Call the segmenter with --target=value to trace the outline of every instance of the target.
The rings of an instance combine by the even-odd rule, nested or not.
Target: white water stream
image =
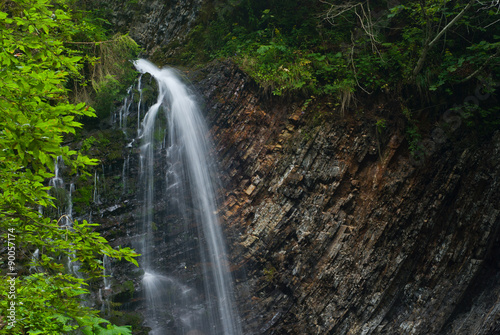
[[[150,62],[140,59],[134,63],[139,72],[151,74],[157,82],[159,91],[157,100],[144,116],[139,133],[140,145],[140,178],[144,190],[142,220],[143,231],[139,251],[143,254],[141,265],[145,272],[143,283],[147,304],[146,323],[153,329],[151,334],[171,334],[174,328],[176,334],[237,335],[242,333],[238,314],[234,302],[232,278],[228,269],[224,239],[216,213],[215,191],[213,183],[213,173],[208,154],[211,145],[207,138],[208,131],[195,101],[185,85],[179,80],[174,70],[166,68],[160,69]],[[154,220],[159,220],[155,207],[158,202],[162,202],[173,208],[167,209],[176,213],[176,221],[184,221],[179,225],[189,233],[182,235],[187,242],[198,241],[199,251],[196,262],[186,260],[194,269],[196,263],[203,277],[203,286],[192,283],[184,283],[181,278],[175,278],[175,274],[168,273],[156,257],[162,241],[158,241],[158,230],[166,227],[158,227]],[[154,166],[160,162],[165,165],[166,183],[162,190],[158,189],[158,171]],[[167,129],[162,129],[157,123],[158,118],[167,124]],[[178,267],[188,269],[183,261]],[[160,194],[167,199],[156,199]],[[179,242],[179,250],[184,247]]]

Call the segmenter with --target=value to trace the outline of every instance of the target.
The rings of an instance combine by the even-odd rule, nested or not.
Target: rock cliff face
[[[200,10],[204,0],[130,0],[126,1],[118,0],[90,0],[91,6],[90,10],[97,8],[105,13],[101,14],[106,16],[115,31],[119,31],[127,33],[151,55],[162,46],[169,45],[171,52],[173,44],[182,40],[186,37],[196,18]]]
[[[248,334],[496,334],[500,332],[500,248],[499,243],[500,177],[500,134],[478,143],[467,131],[436,147],[434,154],[416,166],[410,158],[402,127],[397,120],[390,120],[386,129],[379,133],[365,110],[341,119],[328,104],[272,102],[260,96],[248,78],[233,65],[216,63],[195,74],[195,82],[205,101],[224,181],[225,201],[220,213],[226,226],[232,251],[232,265],[237,282],[241,310]],[[391,109],[388,103],[380,109]]]
[[[475,140],[468,130],[460,128],[446,141],[436,146],[433,154],[417,165],[410,158],[402,124],[397,118],[391,118],[391,102],[379,102],[376,108],[388,118],[387,128],[378,132],[370,110],[361,110],[341,118],[328,101],[275,101],[260,94],[252,81],[233,64],[216,62],[188,74],[203,101],[215,148],[222,182],[220,214],[231,252],[231,268],[236,281],[238,303],[246,334],[498,334],[500,330],[500,253],[499,234],[500,214],[500,132],[482,141]],[[134,230],[140,215],[140,192],[135,187],[137,177],[138,149],[132,146],[124,150],[124,157],[103,167],[101,181],[108,180],[107,191],[112,197],[103,193],[94,220],[102,224],[101,229],[115,245],[133,245]],[[141,312],[141,274],[129,264],[114,264],[110,299],[123,304],[121,309]],[[179,261],[174,238],[166,230],[158,230],[158,239],[165,240],[165,249],[157,252],[164,262],[172,257],[172,272]],[[158,200],[155,222],[161,227],[163,202]],[[137,124],[137,115],[132,112],[128,115],[130,124]]]

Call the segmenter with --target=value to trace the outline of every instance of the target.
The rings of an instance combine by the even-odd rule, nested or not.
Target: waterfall
[[[140,145],[140,180],[144,189],[143,200],[141,241],[138,246],[142,255],[141,266],[144,270],[143,285],[147,304],[146,323],[153,329],[152,334],[183,334],[230,335],[242,333],[238,314],[234,303],[232,278],[228,269],[224,239],[217,217],[212,167],[208,155],[210,144],[207,138],[208,132],[195,101],[185,85],[177,77],[174,70],[166,68],[160,69],[148,61],[140,59],[133,64],[142,73],[149,73],[157,82],[159,91],[156,103],[152,105],[144,116],[139,133]],[[165,264],[160,256],[160,245],[164,245],[166,239],[173,240],[176,246],[171,252],[175,255],[185,255],[186,259],[179,260],[178,264]],[[191,273],[199,273],[203,280],[182,281]],[[159,182],[159,173],[163,173],[166,181],[163,185]],[[196,249],[196,256],[189,252]],[[167,232],[163,238],[160,231]]]

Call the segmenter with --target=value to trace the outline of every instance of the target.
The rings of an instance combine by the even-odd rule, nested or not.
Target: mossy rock
[[[120,284],[114,285],[113,285],[112,289],[115,293],[113,299],[113,301],[118,302],[124,302],[128,301],[133,297],[135,290],[133,282],[130,280]]]
[[[106,164],[119,159],[123,158],[123,149],[126,144],[126,138],[122,131],[118,129],[106,129],[92,132],[81,142],[81,147],[85,154],[86,154],[93,158],[99,159],[102,163]]]

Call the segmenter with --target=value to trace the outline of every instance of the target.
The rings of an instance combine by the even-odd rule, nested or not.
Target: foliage
[[[107,320],[93,316],[87,318],[83,318],[79,320],[79,324],[82,328],[81,330],[84,335],[118,335],[127,334],[131,333],[130,327],[126,326],[117,326],[110,324]],[[105,328],[100,324],[106,324]]]
[[[410,2],[402,1],[391,6],[391,1],[358,2],[354,1],[320,1],[313,4],[309,1],[293,0],[285,3],[277,1],[243,1],[210,1],[206,4],[197,26],[192,30],[183,53],[184,61],[200,61],[221,57],[231,57],[247,72],[252,76],[263,89],[277,95],[302,93],[306,95],[335,95],[340,102],[346,96],[358,94],[418,92],[410,95],[409,99],[433,100],[442,93],[452,95],[458,90],[453,86],[492,72],[496,81],[499,71],[498,62],[493,61],[499,52],[498,9],[485,2],[439,0]]]
[[[85,172],[85,167],[97,162],[63,145],[63,135],[74,133],[81,124],[75,119],[94,116],[94,111],[83,103],[69,104],[67,85],[71,78],[78,78],[83,58],[65,45],[72,40],[75,25],[61,0],[53,6],[46,0],[3,1],[0,13],[0,82],[0,130],[0,220],[3,236],[7,241],[7,232],[15,237],[16,264],[3,263],[3,267],[10,266],[9,272],[16,272],[16,297],[7,299],[8,285],[5,276],[0,285],[1,304],[3,309],[13,301],[16,305],[16,324],[5,326],[0,332],[12,334],[59,334],[87,327],[97,328],[104,321],[95,317],[95,312],[81,304],[81,295],[87,293],[85,280],[67,272],[64,265],[69,259],[80,263],[81,272],[90,280],[102,274],[101,254],[135,263],[135,252],[127,248],[116,250],[110,247],[105,239],[92,230],[95,225],[85,222],[68,224],[65,220],[54,220],[41,214],[37,208],[53,206],[53,200],[43,182],[54,176],[54,162],[59,156],[73,172]],[[37,248],[40,256],[32,260],[31,274],[27,267],[30,256]],[[114,326],[106,326],[107,333],[112,334]],[[125,329],[119,329],[122,334],[131,333]]]
[[[126,143],[124,142],[125,138],[123,131],[118,129],[106,129],[104,130],[92,131],[90,136],[82,141],[81,150],[91,157],[98,159],[101,163],[105,164],[122,157],[122,149]]]
[[[387,125],[387,121],[383,118],[381,118],[376,121],[376,126],[377,132],[378,134],[382,134],[383,130],[385,129]]]
[[[136,42],[127,35],[116,34],[107,40],[99,42],[91,42],[73,45],[77,50],[85,55],[85,61],[80,80],[75,81],[72,93],[75,101],[83,101],[93,106],[95,109],[98,119],[103,119],[109,116],[114,109],[116,104],[124,98],[128,89],[136,78],[137,73],[130,61],[136,58],[139,53],[140,49]]]
[[[420,159],[422,154],[423,147],[420,145],[422,137],[418,129],[418,126],[414,123],[409,123],[406,130],[406,134],[408,141],[410,154],[414,157]]]
[[[405,106],[421,116],[420,110],[433,109],[429,120],[437,122],[443,113],[451,107],[451,101],[462,101],[463,97],[473,95],[479,82],[500,82],[500,64],[498,60],[500,54],[500,7],[498,1],[461,0],[394,1],[380,0],[366,2],[354,0],[333,1],[323,0],[314,2],[302,0],[283,1],[243,0],[239,1],[207,1],[196,26],[191,32],[182,54],[183,62],[197,62],[230,57],[255,80],[262,90],[274,95],[316,97],[327,96],[329,101],[333,101],[338,113],[343,116],[357,98],[385,94],[388,101],[400,96]],[[491,84],[490,99],[469,105],[463,104],[461,116],[465,118],[464,124],[475,127],[480,133],[498,130],[500,111],[494,86]],[[417,122],[418,117],[406,118],[406,134],[412,154],[419,154],[421,136]],[[384,127],[378,123],[378,131]],[[400,111],[404,117],[405,108]]]
[[[58,0],[58,5],[72,14],[72,25],[71,29],[72,39],[65,41],[65,46],[80,55],[82,58],[79,76],[73,78],[69,82],[71,100],[77,102],[84,102],[89,105],[93,106],[99,119],[103,119],[108,116],[115,103],[122,100],[128,88],[138,75],[130,60],[136,59],[141,49],[135,41],[126,34],[112,33],[112,26],[105,18],[111,14],[106,6],[102,4],[97,5],[94,1]],[[85,124],[99,122],[95,119],[86,118]]]
[[[317,6],[305,1],[296,0],[287,2],[273,1],[246,1],[241,1],[212,3],[208,2],[204,9],[204,14],[197,25],[188,38],[189,42],[183,53],[183,57],[185,61],[209,59],[220,57],[232,57],[267,91],[279,95],[293,91],[308,93],[315,91],[319,87],[318,82],[322,80],[320,71],[327,72],[322,67],[326,64],[324,60],[317,61],[315,52],[307,48],[319,39],[308,40],[314,33],[315,17],[311,15]]]
[[[97,140],[95,137],[91,136],[90,136],[83,141],[81,149],[82,151],[86,151],[90,150]]]
[[[80,212],[81,208],[81,206],[89,206],[93,198],[94,190],[93,186],[92,184],[88,184],[88,180],[85,180],[85,184],[83,181],[81,185],[77,185],[78,187],[73,195],[73,202],[75,205],[74,209],[75,213],[76,213]]]

